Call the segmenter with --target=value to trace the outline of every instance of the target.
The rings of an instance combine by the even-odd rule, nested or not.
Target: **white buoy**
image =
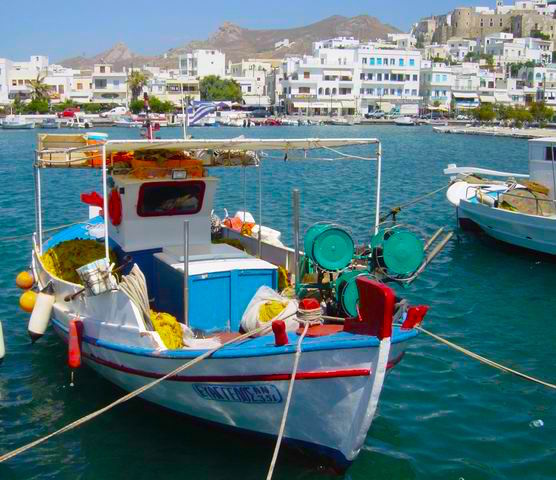
[[[5,347],[3,333],[2,324],[0,321],[0,364],[1,364],[4,358],[5,354]]]
[[[28,332],[33,344],[38,339],[44,335],[48,326],[55,301],[55,298],[51,284],[50,284],[38,294],[35,305],[28,324]]]

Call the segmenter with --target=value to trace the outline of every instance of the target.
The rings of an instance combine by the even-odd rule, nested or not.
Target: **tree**
[[[547,106],[546,106],[545,102],[532,102],[529,108],[529,112],[531,115],[532,119],[540,123],[545,123],[551,120],[554,115],[553,109]]]
[[[31,102],[25,105],[23,109],[24,113],[33,114],[37,113],[40,114],[45,114],[49,112],[50,108],[48,99],[44,98],[33,98]]]
[[[509,119],[513,120],[515,122],[516,126],[520,127],[526,122],[531,122],[533,118],[530,112],[526,108],[519,106],[517,106],[510,110],[510,115]]]
[[[202,78],[200,84],[201,100],[214,101],[226,101],[224,100],[239,102],[242,100],[242,94],[240,85],[234,80],[222,79],[219,76],[212,75]]]
[[[25,106],[19,94],[20,93],[17,93],[12,104],[12,109],[15,114],[19,114],[23,112]]]
[[[152,113],[169,113],[173,112],[176,108],[172,102],[168,101],[162,101],[158,98],[154,96],[149,96],[149,103]],[[130,102],[129,108],[132,113],[137,114],[144,110],[144,100],[137,99]]]
[[[496,113],[493,108],[492,104],[482,104],[481,106],[473,110],[473,114],[474,118],[480,121],[493,121],[496,117]]]
[[[129,75],[127,79],[128,85],[131,92],[132,101],[137,100],[141,94],[143,89],[147,82],[147,76],[142,72],[137,70],[133,70]]]
[[[32,92],[32,99],[37,100],[48,99],[51,86],[44,83],[45,77],[41,77],[40,71],[36,79],[30,81],[30,85]]]
[[[550,39],[550,35],[546,34],[539,30],[532,30],[530,34],[531,37],[533,38],[537,38],[542,40],[549,41]]]

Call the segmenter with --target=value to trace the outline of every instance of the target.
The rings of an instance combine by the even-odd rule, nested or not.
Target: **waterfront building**
[[[127,74],[125,70],[121,72],[114,72],[112,64],[95,64],[92,73],[92,101],[96,103],[114,104],[123,105],[127,104]]]
[[[0,105],[4,105],[9,103],[9,72],[11,68],[11,61],[5,58],[0,58]]]
[[[545,64],[552,62],[552,42],[536,38],[514,38],[513,34],[509,33],[499,33],[486,37],[484,43],[484,53],[493,55],[496,66],[503,67],[510,63],[518,63],[533,62]]]
[[[270,98],[267,92],[266,77],[271,74],[272,69],[280,65],[281,61],[273,60],[255,60],[251,59],[247,61],[243,60],[237,63],[230,63],[228,67],[228,76],[240,85],[242,92],[243,102],[246,106],[258,108],[267,108],[271,106]]]
[[[70,97],[71,101],[82,104],[91,102],[92,99],[93,87],[92,70],[82,70],[74,73],[71,84]]]
[[[362,43],[352,38],[339,38],[315,43],[313,47],[313,55],[286,59],[283,65],[285,75],[282,86],[286,106],[289,112],[296,112],[312,115],[357,115],[376,110],[395,111],[408,114],[417,113],[419,101],[419,84],[421,53],[417,50],[400,50],[396,48],[378,48],[372,43]]]
[[[29,61],[17,62],[18,61],[9,62],[8,81],[8,97],[11,102],[18,96],[22,100],[28,100],[31,98],[32,90],[30,86],[32,80],[36,80],[38,76],[46,76],[49,63],[48,56],[32,55]]]
[[[225,54],[217,50],[199,49],[190,53],[179,56],[179,70],[181,75],[189,77],[196,77],[200,79],[206,76],[213,75],[224,77],[226,73],[226,69]]]
[[[429,60],[422,61],[421,74],[420,94],[423,98],[423,106],[428,108],[432,107],[435,108],[442,107],[443,109],[450,108],[452,97],[452,90],[455,84],[455,76],[451,66],[444,63],[433,62]]]
[[[477,53],[478,51],[478,44],[476,40],[467,39],[463,38],[453,37],[447,41],[448,52],[453,60],[462,62],[466,59],[467,55]]]

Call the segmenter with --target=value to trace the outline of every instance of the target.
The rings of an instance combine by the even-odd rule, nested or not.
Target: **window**
[[[318,90],[318,94],[321,95],[323,94],[323,89],[321,86]]]
[[[365,73],[361,73],[360,76],[360,78],[361,80],[365,80]]]
[[[362,63],[365,64],[367,64],[367,58],[363,57],[362,59]]]
[[[377,81],[382,81],[382,73],[378,73],[377,76]]]
[[[116,88],[118,88],[120,83],[120,81],[118,80],[113,80],[113,86]]]
[[[299,87],[299,93],[302,94],[310,94],[310,87]]]
[[[395,60],[396,59],[392,58],[390,60],[390,65],[395,65]]]
[[[365,93],[365,89],[364,88],[360,88],[360,94],[364,94]]]
[[[12,80],[12,86],[17,86],[17,81],[16,80]]]
[[[416,74],[414,74],[412,78],[414,82],[415,81],[418,81],[418,75]]]
[[[332,95],[336,95],[337,94],[337,90],[336,88],[332,88]]]
[[[100,73],[105,73],[106,69],[106,67],[104,66],[100,66],[100,70],[99,68]]]
[[[368,73],[367,75],[367,79],[369,80],[373,80],[374,78],[374,74],[372,73]]]
[[[388,73],[384,73],[384,80],[387,81],[390,79],[390,75]]]
[[[310,77],[310,72],[306,71],[304,73],[304,79],[309,79]]]
[[[95,79],[94,83],[95,87],[95,89],[105,89],[107,86],[107,80],[105,79]]]
[[[375,59],[376,58],[372,57],[370,59],[370,65],[375,65]]]
[[[445,82],[446,82],[448,77],[446,77],[448,76],[444,74],[443,76],[442,74],[442,81]]]
[[[83,84],[81,83],[77,83],[76,89],[78,90],[82,90],[83,88]]]
[[[377,58],[377,63],[378,65],[382,65],[382,58]]]
[[[185,215],[190,215],[198,213],[202,207],[205,190],[205,183],[201,181],[186,181],[184,182],[164,182],[146,183],[141,186],[139,192],[137,210],[137,214],[141,217]]]
[[[415,59],[410,59],[409,61],[409,65],[411,66],[415,66]]]
[[[399,61],[399,66],[404,66],[404,59],[400,58]]]
[[[414,89],[412,91],[412,96],[417,96],[417,91],[418,90]]]
[[[252,86],[247,86],[247,92],[250,93],[252,88],[250,87]]]
[[[396,95],[399,96],[403,95],[402,94],[402,89],[397,89],[396,91]]]
[[[325,93],[325,95],[330,95],[330,88],[326,88]]]
[[[385,58],[383,60],[384,65],[388,65],[388,60],[389,59]]]

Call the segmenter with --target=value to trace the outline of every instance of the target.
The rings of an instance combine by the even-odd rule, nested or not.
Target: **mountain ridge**
[[[195,40],[169,50],[163,54],[156,56],[147,56],[134,53],[122,42],[117,42],[112,48],[91,57],[77,56],[60,61],[63,66],[79,69],[91,68],[95,63],[112,63],[118,70],[125,66],[146,64],[166,68],[177,68],[177,59],[179,55],[191,52],[196,49],[218,49],[225,53],[227,61],[237,62],[242,59],[257,58],[281,58],[287,55],[299,55],[310,54],[313,42],[341,36],[356,37],[363,41],[386,38],[389,33],[400,33],[399,29],[391,25],[382,23],[378,18],[366,15],[347,17],[339,15],[334,15],[305,26],[277,29],[248,29],[231,22],[225,22],[205,40]],[[275,44],[286,39],[291,43],[283,48],[275,48]]]

